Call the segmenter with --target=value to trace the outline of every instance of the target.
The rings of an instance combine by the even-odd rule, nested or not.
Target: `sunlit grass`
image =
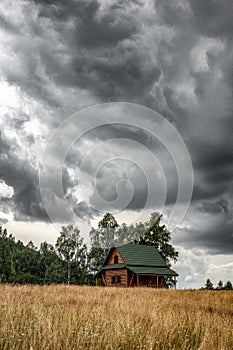
[[[233,350],[233,291],[189,291],[161,290],[141,288],[124,289],[98,287],[58,286],[17,286],[1,285],[0,316],[0,349],[40,350],[45,349],[94,349],[98,350],[111,349],[180,349],[212,349]]]

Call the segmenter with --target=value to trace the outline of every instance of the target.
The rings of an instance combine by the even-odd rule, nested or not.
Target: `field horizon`
[[[3,284],[0,287],[1,296],[0,307],[0,349],[18,349],[22,350],[57,349],[146,349],[150,350],[163,349],[185,349],[218,349],[227,350],[233,349],[233,291],[183,290],[174,290],[143,288],[116,288],[63,285],[37,286],[31,285],[15,286]]]

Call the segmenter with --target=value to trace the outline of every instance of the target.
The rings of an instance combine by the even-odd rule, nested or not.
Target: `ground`
[[[0,349],[40,350],[49,349],[93,349],[97,350],[114,349],[141,349],[154,350],[158,349],[169,350],[205,349],[224,350],[233,349],[233,291],[212,291],[170,290],[139,288],[124,288],[85,287],[61,285],[55,286],[20,286],[0,285],[1,298],[0,303]]]

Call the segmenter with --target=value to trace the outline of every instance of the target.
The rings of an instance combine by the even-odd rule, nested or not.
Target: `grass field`
[[[0,285],[0,349],[40,350],[49,349],[94,349],[98,350],[111,349],[184,349],[233,350],[233,291],[204,291],[160,290],[139,288],[129,289],[123,289],[96,287],[61,286],[18,286]]]

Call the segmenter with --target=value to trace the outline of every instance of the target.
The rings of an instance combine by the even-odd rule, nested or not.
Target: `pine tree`
[[[224,289],[227,290],[232,290],[233,288],[232,283],[229,281],[228,280],[224,286]]]
[[[213,284],[210,280],[209,278],[206,280],[205,289],[209,290],[213,290]]]
[[[223,288],[223,282],[220,280],[218,283],[216,290],[217,289],[218,290],[222,290]]]

